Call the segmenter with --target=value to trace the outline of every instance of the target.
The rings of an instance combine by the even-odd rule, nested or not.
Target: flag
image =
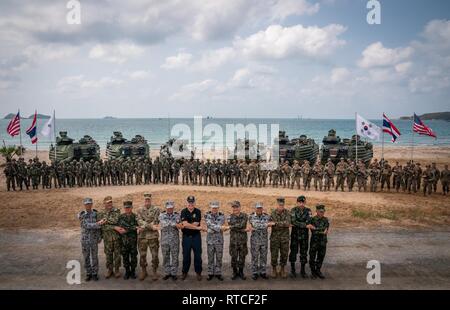
[[[360,115],[356,114],[356,130],[359,135],[370,139],[379,141],[382,132],[381,128],[360,116]]]
[[[13,137],[20,134],[20,112],[18,112],[16,116],[12,119],[11,120],[7,127],[7,133]]]
[[[383,132],[384,132],[392,136],[392,143],[395,143],[396,141],[401,135],[400,131],[397,128],[387,116],[383,113]]]
[[[28,129],[27,128],[26,134],[30,137],[32,144],[33,144],[37,143],[38,139],[37,134],[37,113],[36,111],[32,122],[32,123]]]
[[[55,122],[54,115],[47,121],[47,122],[43,128],[41,132],[42,135],[46,137],[51,137],[51,141],[52,140],[56,137],[53,137],[54,131]]]
[[[420,135],[426,135],[432,137],[437,138],[436,134],[432,131],[432,129],[425,125],[418,116],[414,113],[414,118],[413,131],[419,134]]]

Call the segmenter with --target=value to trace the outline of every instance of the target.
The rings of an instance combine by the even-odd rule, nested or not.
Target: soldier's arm
[[[301,223],[302,224],[299,220],[296,215],[295,209],[294,208],[290,210],[291,221],[292,225],[296,226],[301,227]]]
[[[91,223],[90,224],[84,216],[80,216],[79,219],[81,223],[81,227],[85,229],[91,229],[95,230],[96,229],[100,229],[101,227],[97,222]]]
[[[221,231],[221,227],[222,225],[217,224],[207,215],[205,215],[205,218],[206,224],[208,228],[209,229],[215,232],[219,232]]]
[[[234,226],[235,229],[241,231],[242,231],[246,230],[247,226],[247,223],[248,217],[249,216],[245,215],[244,220],[239,222],[235,225]]]
[[[137,216],[137,220],[139,228],[143,229],[156,230],[157,230],[156,227],[154,227],[153,223],[148,223],[142,216],[138,211]],[[158,224],[159,222],[159,217],[158,219]]]

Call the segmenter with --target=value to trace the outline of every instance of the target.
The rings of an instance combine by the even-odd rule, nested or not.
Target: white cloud
[[[170,56],[165,59],[165,63],[161,65],[162,68],[167,69],[175,69],[184,68],[188,67],[190,63],[192,58],[192,54],[181,52],[183,53],[179,53],[175,56]]]
[[[331,73],[331,82],[334,84],[344,81],[350,77],[350,72],[347,68],[341,67],[339,68],[334,68]]]
[[[90,51],[88,56],[92,59],[97,59],[102,61],[114,63],[121,64],[127,61],[128,59],[138,57],[144,52],[144,48],[143,48],[131,43],[119,43],[117,44],[101,44],[95,45]]]
[[[446,49],[450,49],[450,20],[431,20],[426,26],[424,31],[422,35],[424,37],[428,44],[433,44],[433,48]]]
[[[168,99],[171,100],[180,100],[187,101],[200,94],[206,94],[206,95],[210,94],[215,93],[219,90],[218,85],[219,87],[219,81],[212,79],[208,79],[198,82],[191,83],[183,86]]]
[[[396,49],[385,48],[381,42],[377,42],[370,45],[363,51],[362,55],[362,59],[359,60],[358,65],[362,68],[368,68],[386,66],[390,66],[395,65],[410,58],[414,51],[413,47],[395,48]]]
[[[141,80],[149,78],[151,76],[150,72],[143,70],[137,70],[139,71],[135,71],[128,73],[128,77],[133,80]]]
[[[59,81],[57,86],[59,91],[63,93],[74,92],[78,91],[81,89],[97,89],[117,86],[122,84],[123,82],[122,80],[116,79],[109,77],[103,77],[97,80],[90,80],[85,78],[84,75],[77,75],[73,76],[68,76],[63,78]]]
[[[395,67],[395,71],[400,74],[404,74],[411,70],[411,66],[412,68],[412,63],[410,62],[405,62],[403,63],[397,64]]]
[[[246,56],[253,58],[265,58],[280,59],[295,56],[301,56],[318,57],[328,55],[332,53],[339,47],[345,45],[345,41],[337,37],[347,30],[343,25],[332,24],[322,28],[315,26],[306,27],[299,25],[288,27],[283,27],[279,25],[271,25],[266,30],[258,32],[244,39],[239,38],[234,42],[234,46],[242,52]]]
[[[233,48],[229,47],[225,47],[219,49],[207,51],[202,54],[201,59],[191,65],[194,70],[206,71],[213,70],[218,68],[225,64],[237,56],[236,52]]]
[[[283,20],[289,16],[294,15],[300,16],[301,15],[312,15],[318,12],[320,8],[320,4],[318,3],[312,4],[305,0],[277,0],[273,5],[271,9],[272,15],[272,20]]]

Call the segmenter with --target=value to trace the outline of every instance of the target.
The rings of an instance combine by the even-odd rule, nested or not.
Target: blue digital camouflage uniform
[[[249,217],[249,222],[253,228],[250,239],[252,270],[252,274],[265,274],[266,272],[267,257],[268,245],[268,224],[270,220],[270,216],[265,213],[258,215],[254,211]]]
[[[222,270],[223,248],[224,244],[223,233],[221,229],[225,221],[225,217],[223,213],[219,212],[217,214],[213,214],[210,210],[204,216],[207,228],[207,239],[206,237],[207,245],[208,267],[208,275],[222,275]]]
[[[180,246],[179,229],[175,226],[181,222],[180,218],[180,214],[176,212],[170,214],[166,212],[162,212],[159,216],[159,220],[161,229],[161,247],[163,259],[163,263],[164,271],[166,275],[176,276],[178,271],[179,261],[179,252]]]
[[[82,211],[78,214],[78,218],[80,222],[81,230],[81,241],[82,251],[84,259],[84,264],[87,275],[97,275],[99,270],[98,259],[98,244],[101,240],[101,226],[97,224],[97,211],[94,209],[90,211]]]

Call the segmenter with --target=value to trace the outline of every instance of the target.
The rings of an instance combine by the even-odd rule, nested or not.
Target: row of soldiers
[[[437,191],[439,180],[442,185],[442,192],[445,196],[449,192],[450,172],[447,164],[441,172],[434,163],[422,169],[420,163],[409,162],[403,166],[397,163],[393,167],[385,160],[375,160],[367,166],[361,160],[357,162],[341,158],[336,165],[329,159],[325,165],[318,162],[311,166],[308,161],[294,161],[291,165],[288,160],[273,168],[264,161],[253,160],[249,162],[242,160],[231,160],[227,161],[215,160],[184,159],[176,160],[171,157],[157,157],[153,162],[151,158],[145,159],[131,159],[76,161],[47,164],[36,159],[30,160],[28,164],[21,157],[18,161],[14,159],[7,163],[4,171],[8,190],[19,188],[36,189],[41,188],[84,187],[119,185],[168,184],[223,186],[274,187],[285,187],[309,190],[313,187],[316,191],[345,190],[352,191],[356,188],[360,191],[394,190],[406,192],[418,192],[422,187],[424,195]]]
[[[191,254],[194,253],[194,264],[197,280],[202,280],[202,245],[201,232],[206,232],[207,262],[208,281],[216,278],[223,282],[222,266],[224,247],[224,231],[230,231],[229,251],[233,273],[232,279],[246,279],[244,272],[246,257],[248,253],[248,233],[250,233],[251,271],[253,279],[268,279],[266,267],[269,246],[271,254],[272,278],[286,278],[288,274],[286,270],[288,259],[291,265],[290,273],[292,277],[297,277],[296,262],[300,253],[300,275],[304,278],[308,277],[304,266],[309,262],[312,279],[325,278],[321,270],[325,256],[329,229],[329,220],[324,216],[325,208],[322,204],[316,207],[317,214],[313,217],[310,209],[306,207],[306,198],[302,196],[298,197],[296,206],[289,211],[285,207],[284,197],[277,198],[277,206],[269,214],[265,212],[263,203],[254,204],[255,211],[249,215],[241,211],[240,201],[231,202],[232,213],[227,216],[220,211],[220,203],[216,201],[210,202],[210,210],[203,216],[195,204],[195,196],[187,197],[187,206],[179,213],[175,211],[174,201],[166,201],[164,213],[152,204],[152,195],[146,192],[144,206],[133,212],[133,202],[129,199],[123,202],[124,213],[113,207],[112,197],[106,197],[103,202],[104,207],[102,211],[93,210],[93,200],[89,198],[84,199],[85,210],[81,211],[78,216],[81,227],[81,242],[87,281],[99,279],[98,244],[103,240],[106,259],[106,278],[121,277],[120,269],[122,259],[125,270],[124,279],[135,279],[138,257],[141,269],[138,279],[143,280],[147,277],[147,251],[152,254],[152,279],[156,281],[159,277],[157,272],[159,265],[158,251],[160,246],[163,259],[164,280],[170,279],[177,280],[178,274],[180,243],[180,230],[182,234],[181,244],[183,256],[182,271],[182,280],[186,279],[191,265]]]

